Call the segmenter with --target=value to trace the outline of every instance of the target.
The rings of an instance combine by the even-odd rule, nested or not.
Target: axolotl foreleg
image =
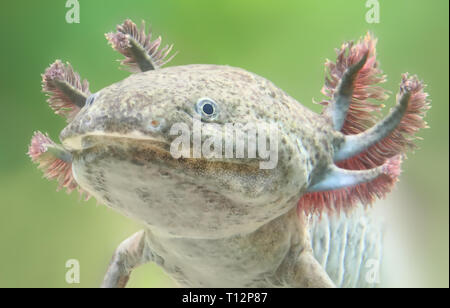
[[[66,117],[69,123],[60,135],[61,145],[55,143],[46,135],[36,132],[28,149],[32,160],[38,163],[47,178],[55,180],[69,191],[76,189],[144,225],[144,229],[122,242],[114,254],[103,283],[103,287],[125,287],[132,269],[148,262],[155,262],[181,285],[204,287],[323,287],[368,285],[361,278],[361,265],[370,258],[381,258],[381,229],[364,208],[391,190],[398,178],[403,154],[412,147],[415,133],[427,125],[422,119],[430,106],[423,85],[415,76],[403,75],[396,105],[384,119],[379,120],[380,102],[387,98],[386,91],[379,86],[385,79],[376,60],[374,38],[370,34],[356,43],[346,43],[339,49],[336,62],[326,62],[327,74],[323,92],[327,97],[322,114],[312,112],[266,79],[239,68],[215,65],[190,65],[161,68],[169,59],[171,45],[160,49],[161,38],[154,40],[128,20],[106,36],[113,47],[127,58],[122,62],[137,72],[127,78],[92,94],[86,81],[82,81],[69,64],[57,61],[48,68],[43,76],[43,90],[49,94],[49,103],[56,113]],[[195,156],[195,144],[214,146],[214,155]],[[226,130],[227,123],[243,129],[250,136],[245,140]],[[270,146],[270,153],[251,145],[254,140]],[[252,136],[249,124],[264,128]],[[231,148],[215,142],[224,138],[231,141]],[[240,156],[236,154],[241,150],[256,155]],[[195,132],[200,124],[202,134],[196,137]]]

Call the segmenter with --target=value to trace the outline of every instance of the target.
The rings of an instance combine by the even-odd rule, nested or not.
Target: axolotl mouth
[[[60,136],[63,146],[73,154],[75,160],[79,157],[107,151],[123,152],[131,162],[142,165],[146,165],[157,162],[163,162],[175,168],[203,170],[213,172],[212,170],[222,170],[230,172],[244,172],[250,175],[255,175],[260,172],[262,159],[258,157],[251,158],[245,157],[226,156],[224,148],[217,156],[205,157],[202,153],[202,140],[199,138],[199,148],[200,156],[195,156],[195,146],[191,141],[197,137],[189,135],[185,145],[189,152],[182,155],[177,153],[179,147],[174,145],[177,138],[176,134],[169,133],[171,127],[165,119],[160,117],[156,120],[144,121],[140,120],[141,116],[135,118],[113,119],[104,116],[96,117],[89,113],[89,107],[84,107],[70,124],[61,132]],[[247,152],[248,142],[242,143],[244,148],[242,152]],[[232,153],[236,152],[236,144],[231,143]],[[215,134],[221,135],[220,129]],[[220,140],[222,149],[224,142]],[[188,134],[192,133],[188,128]],[[128,122],[133,124],[124,125]],[[278,153],[275,154],[278,160]],[[278,143],[275,148],[278,149]]]

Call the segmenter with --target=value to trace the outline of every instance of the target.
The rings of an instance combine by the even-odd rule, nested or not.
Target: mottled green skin
[[[60,137],[65,148],[73,153],[73,170],[76,181],[85,190],[110,207],[145,224],[149,231],[149,244],[165,262],[163,267],[170,273],[177,272],[176,279],[188,285],[197,286],[203,285],[214,286],[224,285],[213,281],[192,264],[205,264],[228,277],[236,276],[237,280],[229,279],[225,284],[252,286],[252,280],[265,281],[265,272],[273,276],[281,261],[287,268],[279,272],[287,272],[301,251],[309,251],[309,241],[306,235],[306,224],[294,214],[297,202],[306,189],[312,177],[319,175],[332,162],[333,144],[343,137],[334,132],[328,119],[310,111],[269,81],[239,68],[211,65],[187,65],[139,73],[99,91],[92,105],[84,107],[75,118],[62,132]],[[168,151],[170,143],[176,136],[169,136],[169,129],[174,123],[183,122],[191,126],[195,103],[201,97],[209,97],[218,104],[220,112],[215,123],[275,123],[278,128],[278,166],[270,170],[258,169],[258,159],[173,159]],[[250,242],[246,235],[258,238],[260,229],[265,240],[256,241],[253,249],[241,249]],[[254,270],[243,274],[242,263]],[[156,129],[150,124],[155,120],[162,124]],[[203,255],[204,251],[212,251],[211,256]],[[180,242],[176,238],[187,239]]]

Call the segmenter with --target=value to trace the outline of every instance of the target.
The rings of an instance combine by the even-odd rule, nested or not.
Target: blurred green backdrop
[[[319,111],[320,107],[312,104],[312,99],[321,100],[320,90],[323,83],[323,64],[326,58],[334,59],[334,49],[346,40],[356,39],[371,29],[379,39],[378,50],[382,68],[390,77],[386,87],[395,92],[402,72],[416,73],[427,82],[433,105],[427,118],[431,128],[421,132],[420,149],[405,162],[399,189],[409,204],[403,208],[415,211],[407,223],[412,231],[415,264],[423,274],[419,280],[405,283],[409,286],[448,286],[448,234],[449,97],[448,0],[423,1],[417,0],[380,1],[380,24],[367,24],[365,0],[277,1],[247,0],[207,1],[196,0],[184,1],[134,1],[80,0],[81,24],[67,24],[65,1],[4,1],[0,6],[1,58],[0,93],[1,108],[0,136],[0,287],[94,287],[99,285],[113,251],[121,241],[139,229],[138,225],[91,200],[87,203],[78,200],[78,196],[55,191],[56,183],[41,179],[42,175],[25,155],[33,130],[43,130],[56,140],[65,122],[48,108],[40,88],[41,72],[57,58],[70,62],[79,73],[90,81],[92,92],[126,77],[129,73],[117,69],[120,56],[108,46],[103,36],[126,18],[139,22],[144,19],[153,26],[154,33],[163,35],[163,43],[173,43],[180,52],[169,65],[197,63],[226,64],[245,68],[269,79],[310,108]],[[151,263],[134,271],[129,286],[166,287],[175,286],[158,267]],[[79,259],[81,267],[81,284],[69,285],[65,282],[65,261],[72,258]]]

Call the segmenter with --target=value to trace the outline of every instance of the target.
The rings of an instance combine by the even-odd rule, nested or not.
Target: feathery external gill
[[[47,93],[49,106],[54,110],[56,114],[61,115],[66,118],[69,123],[84,105],[90,94],[88,81],[80,78],[79,74],[75,72],[69,63],[63,64],[60,60],[56,60],[53,64],[48,67],[42,77],[42,90]]]
[[[128,19],[122,24],[117,26],[117,32],[104,34],[113,48],[122,54],[126,57],[121,63],[122,64],[129,67],[132,71],[145,71],[158,69],[171,60],[176,54],[175,53],[168,57],[170,52],[172,51],[173,45],[167,45],[160,49],[162,39],[159,37],[152,41],[151,39],[152,33],[145,34],[145,22],[143,21],[140,30],[132,21]]]
[[[415,133],[421,128],[428,127],[423,118],[430,107],[427,93],[424,92],[424,84],[415,76],[403,75],[397,100],[398,102],[389,115],[380,121],[380,112],[382,105],[373,102],[387,100],[387,92],[377,85],[386,80],[379,67],[376,57],[376,41],[370,33],[364,38],[355,44],[351,42],[344,44],[337,52],[337,59],[335,63],[326,61],[327,75],[323,92],[331,99],[322,103],[325,107],[323,114],[329,118],[334,127],[345,135],[344,142],[337,145],[333,158],[339,170],[347,170],[342,173],[331,172],[325,175],[319,174],[318,179],[301,198],[298,205],[299,209],[308,212],[336,211],[350,209],[358,203],[369,205],[377,198],[384,197],[386,193],[390,192],[397,180],[403,156],[406,151],[414,146]],[[372,174],[374,170],[381,170],[383,173],[369,181],[364,176],[358,177],[367,173]],[[330,171],[336,170],[331,166]]]

